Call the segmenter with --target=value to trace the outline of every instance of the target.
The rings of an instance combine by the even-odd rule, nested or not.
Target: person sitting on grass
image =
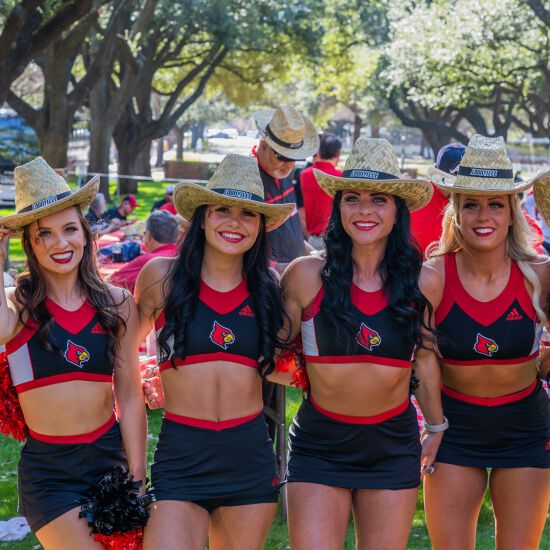
[[[180,233],[180,225],[177,218],[168,212],[163,210],[156,210],[151,213],[146,222],[146,228],[144,236],[144,247],[147,252],[135,258],[122,267],[112,275],[111,282],[116,285],[127,289],[133,293],[135,284],[138,276],[141,270],[149,260],[158,256],[167,257],[172,257],[176,255],[177,251],[177,243]]]

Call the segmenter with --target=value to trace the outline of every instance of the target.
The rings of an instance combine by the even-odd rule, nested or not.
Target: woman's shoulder
[[[437,307],[442,297],[444,285],[444,269],[445,261],[444,256],[438,256],[429,259],[423,264],[420,275],[419,281],[419,285],[422,292],[434,307]]]
[[[315,280],[321,281],[320,274],[322,268],[325,262],[324,258],[318,255],[311,255],[297,258],[290,263],[284,272],[282,279],[284,284],[285,284],[303,281],[305,284],[310,286]]]

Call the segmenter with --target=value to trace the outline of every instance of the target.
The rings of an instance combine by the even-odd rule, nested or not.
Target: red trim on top
[[[46,298],[44,303],[54,318],[56,323],[72,334],[78,334],[92,319],[96,313],[95,309],[88,300],[85,300],[81,306],[77,310],[71,311],[66,310],[49,298]]]
[[[530,356],[508,359],[497,359],[485,357],[480,359],[470,360],[451,360],[446,358],[442,358],[443,364],[454,365],[467,366],[486,365],[484,364],[492,365],[503,365],[520,364],[528,361],[538,357],[538,350],[529,355]]]
[[[316,316],[320,309],[320,305],[322,301],[324,294],[324,290],[322,286],[321,287],[315,296],[309,304],[303,309],[302,314],[302,321],[305,322],[311,319]]]
[[[251,415],[244,417],[220,421],[213,421],[194,418],[178,415],[165,411],[164,417],[168,420],[190,426],[209,430],[218,431],[238,426],[246,423],[257,418],[262,414],[262,409],[260,411]]]
[[[366,315],[374,315],[384,309],[388,305],[388,301],[384,294],[382,289],[372,292],[366,291],[357,286],[355,283],[352,283],[351,292],[351,301],[354,306]]]
[[[516,262],[512,260],[509,278],[505,287],[499,295],[490,301],[480,301],[474,298],[465,290],[459,277],[456,260],[456,253],[445,254],[445,286],[441,303],[436,312],[436,324],[441,323],[448,314],[455,302],[471,318],[481,325],[487,327],[496,321],[509,309],[516,298],[524,311],[531,319],[535,320],[535,313],[525,285],[523,275]]]
[[[222,315],[228,314],[244,302],[249,295],[246,285],[246,280],[243,278],[237,287],[225,292],[215,290],[207,285],[202,279],[200,280],[199,299],[213,310]]]
[[[452,389],[442,384],[442,393],[458,400],[472,404],[490,407],[503,405],[518,401],[528,396],[534,392],[538,385],[538,381],[536,378],[527,388],[513,393],[501,396],[488,398],[474,396],[462,393]]]
[[[155,327],[155,331],[158,331],[164,327],[165,323],[165,315],[164,310],[163,308],[155,321],[154,325]]]
[[[18,393],[20,393],[40,387],[43,387],[55,384],[79,380],[81,381],[104,382],[112,383],[112,375],[82,372],[70,372],[51,376],[34,380],[20,384],[15,387]]]
[[[12,353],[21,347],[29,341],[35,333],[39,325],[28,319],[26,323],[23,327],[14,337],[5,344],[6,352],[8,355]]]
[[[176,358],[175,363],[176,366],[181,366],[204,363],[215,361],[225,361],[242,365],[253,368],[258,368],[259,364],[258,360],[253,359],[245,356],[223,352],[217,352],[213,353],[192,355],[188,356],[184,359]],[[168,360],[163,362],[159,365],[159,372],[172,368],[172,363]]]
[[[86,443],[88,444],[94,442],[110,430],[114,425],[116,421],[116,417],[114,411],[113,411],[112,415],[106,423],[92,431],[84,434],[60,436],[61,435],[50,435],[40,434],[28,428],[29,435],[34,439],[43,442],[57,444],[79,444]]]
[[[280,200],[291,193],[294,192],[294,188],[292,187],[280,194],[274,197],[265,200],[265,203],[270,204]],[[276,181],[279,186],[277,178],[276,180]]]
[[[366,315],[374,315],[384,309],[389,304],[385,296],[382,289],[372,292],[365,291],[359,287],[353,282],[350,293],[352,304],[363,313]],[[307,321],[313,318],[319,312],[321,303],[324,295],[324,290],[322,286],[311,302],[303,309],[302,316],[302,321]]]
[[[411,361],[385,357],[368,354],[362,354],[360,355],[328,356],[319,356],[305,355],[305,360],[312,363],[327,364],[367,363],[377,365],[401,368],[407,368],[411,367]]]
[[[410,402],[408,397],[401,405],[394,408],[372,416],[355,416],[339,414],[325,409],[319,406],[314,400],[311,394],[309,396],[309,401],[316,410],[323,415],[338,421],[350,424],[358,424],[367,425],[376,424],[397,416],[407,410]]]

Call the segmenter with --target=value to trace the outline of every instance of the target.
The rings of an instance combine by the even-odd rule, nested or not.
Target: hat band
[[[229,188],[214,188],[210,190],[230,198],[240,199],[247,200],[264,203],[265,202],[264,198],[256,194],[249,192],[241,190]]]
[[[286,142],[280,139],[275,135],[271,129],[269,124],[267,124],[266,129],[266,133],[276,144],[286,148],[293,149],[298,149],[302,147],[304,143],[304,140],[294,143]]]
[[[392,174],[387,173],[368,169],[348,169],[343,172],[342,176],[345,178],[349,178],[371,180],[390,180],[399,179],[399,177]]]
[[[485,178],[498,179],[509,179],[513,178],[513,169],[498,169],[478,168],[462,166],[459,166],[458,175],[464,176]]]
[[[18,214],[36,210],[38,209],[55,203],[62,199],[71,195],[71,190],[60,194],[52,196],[32,204],[17,211]]]

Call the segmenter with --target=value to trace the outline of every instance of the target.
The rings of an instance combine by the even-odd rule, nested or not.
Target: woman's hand
[[[437,454],[444,432],[431,433],[426,430],[424,430],[421,435],[422,454],[421,455],[421,477],[423,478],[426,474],[429,475],[433,474],[435,470],[435,465],[434,465]]]
[[[4,228],[0,228],[0,266],[4,272],[4,267],[7,257],[8,257],[9,239],[13,231]]]
[[[142,372],[142,384],[145,401],[150,409],[164,408],[165,401],[162,383],[159,374],[158,367],[147,365]]]

